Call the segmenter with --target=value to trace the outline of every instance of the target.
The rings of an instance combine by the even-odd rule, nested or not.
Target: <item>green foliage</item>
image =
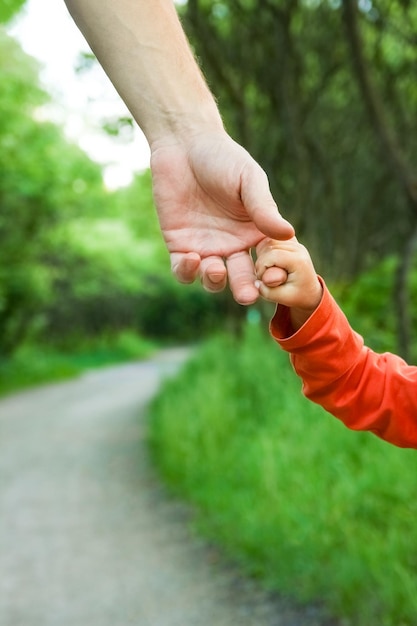
[[[402,295],[396,306],[398,349],[406,359],[410,359],[410,298],[406,291],[407,253],[417,232],[416,164],[417,160],[417,87],[414,78],[417,71],[417,3],[399,0],[366,1],[346,0],[271,0],[261,3],[250,0],[189,0],[182,10],[184,23],[218,101],[229,130],[261,163],[269,175],[272,190],[282,212],[294,225],[298,236],[311,249],[318,271],[329,279],[349,281],[388,255],[401,255],[404,261],[403,286],[396,286]]]
[[[96,368],[105,365],[141,359],[148,357],[155,349],[155,344],[149,340],[142,337],[136,333],[130,330],[123,330],[118,332],[114,330],[113,331],[93,338],[87,337],[79,337],[73,336],[70,341],[68,335],[66,338],[66,343],[59,354],[65,357],[66,361],[76,367],[80,370]]]
[[[180,287],[170,275],[168,257],[153,204],[151,175],[149,171],[137,176],[129,187],[111,193],[104,189],[101,169],[77,147],[66,140],[61,129],[45,121],[45,113],[42,107],[49,102],[49,97],[39,86],[36,63],[22,51],[19,44],[0,30],[0,78],[3,86],[0,95],[0,275],[0,354],[7,358],[28,341],[65,348],[87,336],[95,340],[118,333],[134,332],[164,341],[196,341],[222,319],[223,323],[241,315],[241,308],[233,305],[230,296],[210,297],[200,286]],[[119,120],[118,126],[130,127],[131,119]]]
[[[331,285],[331,291],[347,316],[353,328],[363,336],[367,344],[378,352],[390,351],[397,352],[397,321],[395,313],[395,308],[398,297],[395,279],[399,261],[396,257],[390,256],[359,276],[353,281]],[[413,304],[417,299],[417,268],[414,264],[409,277],[410,296]],[[417,338],[417,307],[411,306],[411,323],[414,334]],[[414,348],[410,362],[416,362],[417,353]]]
[[[74,377],[86,370],[122,362],[146,358],[154,351],[155,345],[132,332],[124,331],[119,333],[114,332],[94,339],[90,339],[75,337],[67,337],[66,345],[59,350],[44,343],[40,346],[32,343],[21,345],[9,359],[0,359],[0,395],[24,388]]]
[[[157,241],[148,239],[138,239],[128,225],[120,217],[110,218],[92,218],[82,217],[67,221],[61,228],[55,230],[53,242],[56,256],[56,283],[62,285],[66,279],[72,294],[77,298],[99,296],[109,290],[116,290],[120,294],[134,294],[140,289],[143,276],[155,269],[159,249]],[[71,268],[77,271],[77,281],[73,284]]]
[[[229,335],[212,340],[189,362],[177,379],[169,381],[150,409],[150,440],[155,460],[172,488],[197,506],[199,527],[253,575],[261,578],[267,587],[303,602],[317,601],[351,626],[414,626],[417,620],[416,583],[416,506],[412,496],[417,463],[415,452],[395,448],[366,433],[352,433],[319,408],[302,398],[299,382],[289,366],[287,356],[255,326],[249,326],[241,339]]]
[[[184,23],[216,97],[229,130],[249,150],[268,172],[273,192],[283,213],[296,226],[297,234],[311,248],[322,272],[335,279],[351,278],[388,253],[400,252],[413,222],[409,201],[385,148],[381,151],[381,139],[375,130],[354,71],[354,56],[348,45],[343,7],[345,3],[335,0],[306,0],[302,2],[275,0],[261,3],[250,0],[189,0],[182,10]],[[383,111],[388,135],[395,136],[399,147],[414,173],[417,156],[416,76],[417,66],[417,47],[414,42],[417,25],[417,3],[386,0],[381,2],[351,3],[359,5],[359,25],[364,39],[366,66],[378,90],[378,104]]]
[[[223,327],[234,327],[239,325],[245,310],[235,303],[227,292],[214,296],[205,292],[200,285],[181,286],[167,272],[140,273],[142,268],[138,267],[137,272],[123,277],[121,283],[117,283],[117,275],[108,274],[96,263],[78,266],[79,283],[72,286],[69,273],[65,282],[57,283],[55,297],[45,309],[43,327],[40,337],[57,345],[66,344],[73,334],[92,337],[99,336],[114,329],[132,329],[144,336],[160,341],[172,343],[197,341],[218,327],[220,319]],[[122,273],[127,269],[121,266]]]
[[[134,127],[134,123],[132,117],[125,117],[111,118],[105,121],[102,126],[103,129],[108,135],[119,138],[121,140],[125,141],[130,140],[133,136]]]
[[[50,270],[54,229],[70,216],[92,211],[97,213],[106,196],[99,166],[93,164],[81,150],[67,142],[59,129],[50,123],[42,123],[36,120],[36,112],[47,100],[46,94],[38,87],[36,67],[31,59],[25,55],[14,41],[1,30],[0,35],[0,79],[4,87],[0,94],[0,216],[0,321],[0,350],[2,354],[10,354],[37,323],[46,302],[52,297],[54,276]]]
[[[0,359],[0,395],[4,395],[13,391],[30,387],[44,383],[62,380],[73,377],[80,373],[80,368],[70,362],[62,355],[53,351],[26,345],[16,350],[12,357]]]
[[[159,246],[157,255],[162,262],[166,264],[168,258],[165,246],[162,240],[159,224],[153,201],[151,173],[149,169],[139,175],[136,175],[131,185],[118,191],[114,199],[116,214],[123,219],[139,239],[146,240],[151,240]]]
[[[17,14],[20,9],[24,6],[26,0],[2,0],[0,7],[0,25],[8,22],[13,16]]]
[[[192,342],[200,341],[202,337],[216,331],[221,323],[222,328],[234,329],[240,326],[245,314],[245,307],[236,304],[228,291],[220,294],[210,294],[204,291],[200,284],[185,286],[180,284],[171,276],[160,274],[147,277],[147,282],[140,294],[138,301],[137,316],[137,323],[141,333],[147,336],[169,341]]]
[[[393,257],[389,257],[348,284],[340,284],[332,287],[332,292],[344,311],[355,330],[364,336],[368,345],[379,352],[396,350],[396,342],[395,315],[393,310],[394,294],[394,277],[398,261]]]

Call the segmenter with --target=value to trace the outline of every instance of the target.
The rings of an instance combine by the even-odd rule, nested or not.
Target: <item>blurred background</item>
[[[197,359],[179,379],[167,386],[152,408],[151,444],[156,460],[168,483],[202,509],[201,527],[265,584],[306,601],[318,598],[355,626],[416,625],[415,456],[388,446],[371,437],[349,433],[302,399],[298,382],[265,333],[271,309],[261,303],[248,310],[235,304],[229,294],[207,295],[199,285],[183,286],[173,281],[153,207],[147,145],[69,17],[63,2],[52,0],[6,0],[0,6],[0,318],[0,391],[71,375],[89,367],[146,356],[158,347],[206,341]],[[272,190],[284,216],[290,220],[355,327],[375,350],[391,350],[416,363],[417,293],[417,3],[409,0],[190,0],[178,4],[178,11],[231,135],[248,149],[268,173]]]
[[[300,1],[230,2],[191,0],[178,6],[185,27],[219,105],[229,132],[264,166],[280,208],[312,252],[319,272],[331,281],[355,322],[377,348],[391,348],[412,359],[412,328],[416,321],[410,302],[414,283],[413,254],[417,229],[416,152],[416,10],[411,1],[350,2],[309,0]],[[179,287],[172,281],[152,205],[148,146],[66,11],[65,3],[12,0],[2,4],[1,61],[1,198],[0,343],[2,358],[10,358],[22,345],[78,346],[86,340],[132,334],[172,341],[196,339],[222,321],[234,327],[247,316],[227,295],[208,296],[198,287]]]
[[[149,167],[149,150],[146,142],[71,19],[63,2],[30,0],[3,3],[0,16],[2,21],[0,67],[2,86],[1,100],[0,255],[0,387],[12,386],[14,375],[34,379],[65,376],[78,367],[140,356],[148,352],[150,343],[196,341],[216,325],[220,315],[233,321],[243,314],[226,293],[216,298],[208,295],[198,286],[183,288],[171,278],[168,260],[153,207]]]
[[[416,157],[417,147],[416,10],[411,1],[351,2],[308,0],[300,1],[230,2],[191,0],[178,6],[185,28],[219,104],[228,130],[264,166],[280,208],[312,252],[318,270],[331,282],[356,324],[375,347],[397,349],[407,358],[412,359],[412,332],[416,319],[409,301],[416,281],[413,269],[417,224]],[[1,61],[1,193],[0,347],[3,360],[24,347],[39,345],[72,350],[92,340],[128,344],[129,337],[174,341],[195,340],[218,325],[218,320],[237,328],[247,314],[226,295],[208,296],[198,287],[178,287],[171,278],[152,203],[148,148],[143,138],[69,16],[64,3],[12,0],[2,4]]]

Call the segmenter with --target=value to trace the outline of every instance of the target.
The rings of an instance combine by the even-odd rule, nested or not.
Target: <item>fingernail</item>
[[[210,281],[215,284],[220,282],[224,280],[224,273],[220,273],[216,274],[210,274],[209,277]]]

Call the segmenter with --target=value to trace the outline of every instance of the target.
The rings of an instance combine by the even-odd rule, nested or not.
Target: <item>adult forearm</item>
[[[151,144],[172,134],[199,132],[206,127],[217,129],[222,125],[216,104],[195,61],[180,23],[172,0],[65,0],[71,14],[112,82]]]

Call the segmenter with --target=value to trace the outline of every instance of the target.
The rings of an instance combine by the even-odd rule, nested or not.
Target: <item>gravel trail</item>
[[[72,381],[42,387],[7,397],[0,402],[0,626],[328,626],[334,622],[322,620],[315,609],[299,611],[265,595],[252,583],[243,579],[212,549],[190,532],[186,508],[168,498],[149,465],[144,442],[144,425],[140,418],[141,411],[158,388],[161,378],[174,372],[186,356],[185,350],[162,351],[149,361],[97,370]]]

